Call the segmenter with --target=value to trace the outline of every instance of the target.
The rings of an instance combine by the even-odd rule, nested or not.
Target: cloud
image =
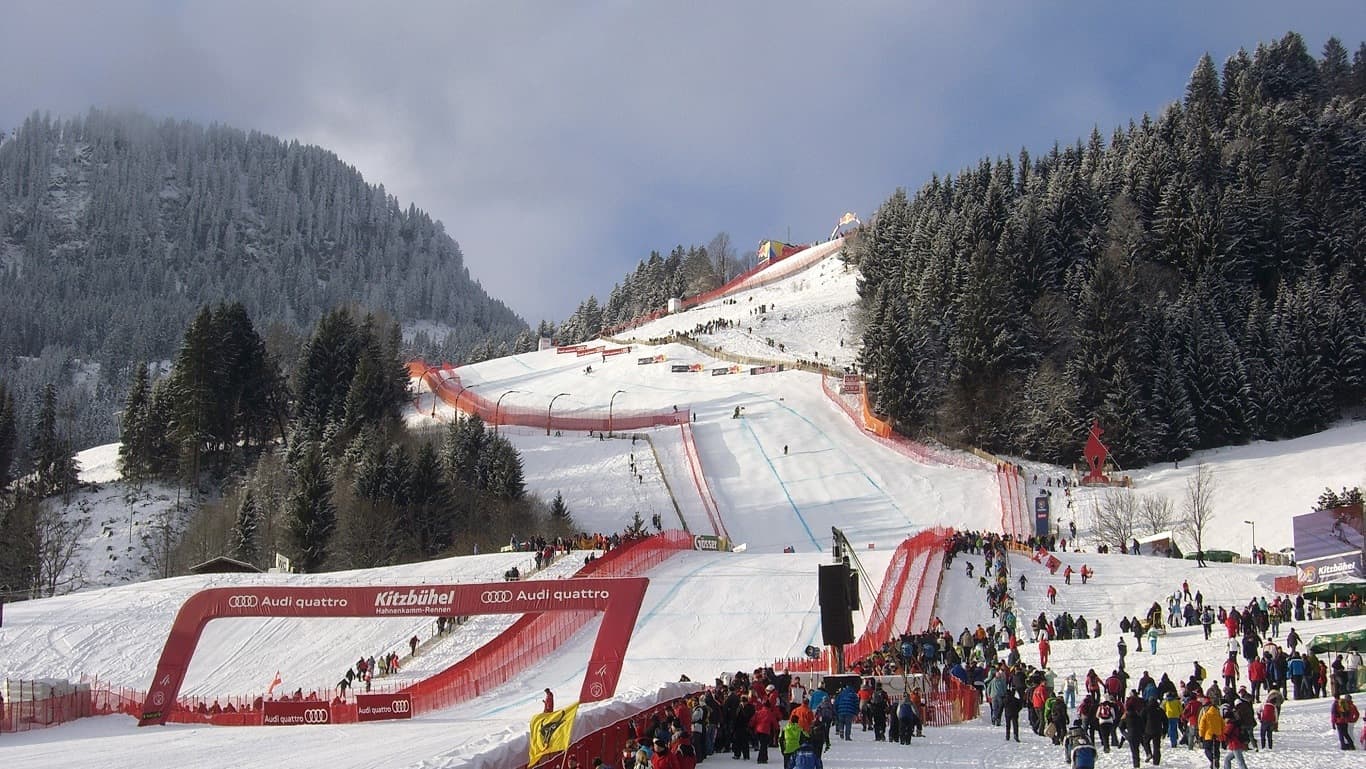
[[[954,172],[980,158],[1072,141],[1098,123],[1103,131],[1177,98],[1198,55],[1208,49],[1218,58],[1294,27],[1316,46],[1333,31],[1345,37],[1366,26],[1360,4],[1284,8],[1281,3],[1151,4],[1135,7],[1029,4],[860,2],[837,5],[809,2],[403,4],[399,6],[326,2],[201,4],[133,1],[121,3],[32,3],[7,10],[0,38],[0,126],[14,126],[33,108],[71,115],[93,105],[135,107],[159,116],[218,121],[326,146],[405,202],[427,210],[460,242],[472,274],[529,319],[561,318],[591,291],[600,295],[650,250],[703,241],[725,229],[741,249],[766,237],[818,238],[844,209],[871,210],[897,186],[918,187],[934,172]]]

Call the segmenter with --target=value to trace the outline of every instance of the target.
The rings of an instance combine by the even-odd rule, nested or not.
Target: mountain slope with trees
[[[277,348],[286,346],[333,308],[348,304],[384,311],[402,323],[426,320],[450,331],[444,339],[427,339],[423,354],[458,359],[489,340],[510,342],[527,327],[507,306],[489,297],[469,274],[458,246],[428,214],[400,202],[324,149],[226,127],[154,119],[134,114],[94,111],[63,120],[36,114],[0,142],[0,313],[0,378],[8,381],[22,415],[33,414],[42,385],[73,378],[73,359],[94,372],[83,393],[61,392],[58,406],[79,446],[109,439],[116,430],[112,417],[134,361],[170,359],[182,330],[204,305],[226,301],[240,302]]]
[[[1230,57],[1219,70],[1208,55],[1199,60],[1180,103],[1114,131],[1108,143],[1096,129],[1087,141],[1053,149],[1042,157],[1001,158],[925,184],[913,197],[900,190],[884,203],[847,256],[862,270],[859,291],[865,331],[861,361],[878,409],[905,432],[1062,463],[1075,461],[1089,421],[1097,418],[1121,467],[1184,457],[1191,450],[1314,432],[1366,401],[1366,46],[1350,56],[1338,39],[1330,39],[1317,60],[1297,33]]]

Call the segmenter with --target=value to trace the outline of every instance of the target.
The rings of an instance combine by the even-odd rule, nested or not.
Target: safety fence
[[[523,615],[513,625],[469,656],[444,671],[400,691],[412,695],[414,714],[446,707],[478,697],[491,688],[501,685],[546,657],[586,625],[593,616],[592,612],[557,612]],[[679,552],[693,549],[693,538],[687,532],[672,530],[611,551],[584,566],[575,576],[615,577],[640,575]]]
[[[853,643],[843,647],[843,658],[849,661],[860,660],[883,648],[886,643],[904,633],[921,631],[930,624],[934,602],[942,575],[946,543],[953,530],[941,528],[925,530],[902,542],[894,553],[877,595],[870,610],[870,619],[861,636]],[[786,659],[775,662],[775,668],[797,672],[810,672],[831,670],[828,648],[815,658]]]
[[[447,363],[434,367],[420,360],[408,363],[409,376],[421,379],[438,399],[458,410],[477,415],[489,425],[513,425],[561,431],[624,431],[687,423],[692,417],[688,408],[652,411],[612,410],[610,402],[607,411],[577,411],[564,414],[552,414],[553,402],[548,402],[545,409],[501,404],[500,399],[513,391],[504,392],[498,399],[490,400],[462,383],[453,366]]]
[[[0,732],[18,732],[58,725],[78,718],[123,713],[137,716],[140,712],[143,693],[133,689],[116,686],[100,680],[82,677],[78,683],[43,681],[5,680],[0,702]]]
[[[684,451],[692,478],[715,535],[729,541],[730,536],[726,528],[717,503],[711,491],[705,475],[689,422],[680,426]]]
[[[781,260],[770,260],[760,263],[736,276],[718,288],[680,299],[681,310],[687,310],[723,297],[735,291],[756,288],[787,276],[796,270],[785,271],[768,280],[746,282],[760,273],[785,262],[811,247],[802,246]],[[625,322],[602,330],[603,334],[614,335],[626,330],[639,326],[669,314],[669,310],[667,306],[640,315]]]
[[[842,377],[834,377],[828,372],[820,378],[823,393],[871,438],[892,450],[923,464],[956,467],[975,470],[986,469],[989,465],[972,455],[933,446],[913,440],[896,432],[888,422],[876,416],[870,407],[866,386],[861,388],[858,407],[850,403],[839,391],[838,383]]]
[[[953,530],[937,528],[921,532],[901,544],[894,555],[872,609],[872,617],[860,638],[844,648],[844,660],[855,661],[866,658],[905,632],[920,632],[931,625],[936,598],[942,579],[946,544]],[[976,719],[979,715],[981,694],[973,687],[949,675],[926,676],[926,724],[945,725]],[[796,672],[827,671],[831,669],[829,651],[825,650],[817,658],[788,659],[774,662],[775,669]]]
[[[1016,466],[1008,462],[1001,462],[996,465],[996,476],[1001,513],[1001,532],[1014,541],[1020,541],[1030,536],[1025,511],[1023,476]]]
[[[592,612],[559,612],[522,615],[507,629],[466,658],[441,673],[411,685],[374,686],[373,693],[398,693],[411,695],[413,715],[469,700],[507,681],[555,650],[593,617]],[[140,717],[147,692],[83,676],[78,684],[59,687],[49,682],[7,681],[0,716],[0,732],[21,731],[55,725],[88,716],[118,714]],[[597,576],[601,577],[638,576],[681,551],[693,549],[693,537],[685,531],[671,530],[642,539],[627,541],[580,568],[573,577]],[[238,726],[262,725],[265,700],[260,695],[222,698],[188,697],[179,699],[168,715],[169,722]],[[277,701],[316,705],[327,710],[329,723],[352,723],[358,721],[356,702],[334,699],[329,704],[330,688],[326,693],[311,692],[299,698],[281,697]]]

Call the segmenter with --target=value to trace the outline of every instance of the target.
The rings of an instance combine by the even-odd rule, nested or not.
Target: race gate
[[[598,611],[604,612],[579,698],[584,703],[612,698],[621,674],[623,660],[649,581],[646,577],[588,578],[568,580],[401,586],[342,587],[264,586],[214,588],[199,591],[186,600],[174,620],[143,707],[139,725],[164,725],[175,704],[189,664],[204,628],[210,620],[224,618],[271,617],[327,618],[339,617],[455,616],[460,615]]]

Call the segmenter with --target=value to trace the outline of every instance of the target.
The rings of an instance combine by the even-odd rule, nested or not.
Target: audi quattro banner
[[[319,617],[449,616],[483,614],[516,614],[567,611],[595,611],[603,614],[580,696],[582,703],[612,698],[621,674],[621,665],[649,580],[643,577],[605,578],[586,577],[568,581],[541,581],[401,586],[249,586],[208,588],[189,597],[180,609],[168,635],[142,709],[140,725],[165,724],[170,711],[178,707],[178,694],[204,626],[214,619],[256,617]],[[271,725],[312,723],[285,713]]]
[[[411,694],[388,693],[390,694],[356,694],[358,718],[361,722],[412,718]]]
[[[262,707],[263,725],[270,726],[318,725],[331,723],[330,709],[327,702],[311,701],[265,701]]]

